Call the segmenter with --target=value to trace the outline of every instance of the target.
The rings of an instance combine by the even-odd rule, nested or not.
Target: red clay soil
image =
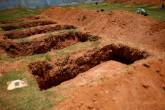
[[[44,26],[42,25],[56,24],[56,22],[48,20],[44,19],[46,20],[42,19],[40,20],[33,20],[19,23],[12,23],[4,24],[0,26],[3,30],[8,31],[18,29],[24,28],[28,28],[38,26],[42,26],[40,25]]]
[[[107,2],[114,3],[114,2],[117,3],[123,3],[136,4],[145,4],[156,5],[160,5],[161,4],[161,0],[106,0]]]
[[[48,24],[50,25],[39,26],[27,28],[19,30],[15,30],[7,31],[3,34],[8,38],[11,39],[23,38],[28,37],[32,35],[40,34],[44,33],[57,31],[60,30],[71,29],[75,29],[77,28],[71,25],[66,25],[52,24]]]
[[[45,15],[61,23],[70,24],[81,27],[82,30],[90,32],[93,34],[98,34],[96,35],[102,36],[107,40],[113,40],[122,42],[126,43],[130,43],[143,47],[148,47],[153,49],[151,50],[161,50],[165,51],[165,36],[164,38],[165,32],[165,22],[162,22],[154,20],[148,17],[146,17],[133,13],[125,11],[102,12],[100,12],[85,10],[74,8],[65,8],[55,7],[47,10],[42,14]]]
[[[23,42],[19,43],[11,42],[6,42],[6,44],[0,45],[0,49],[2,47],[10,57],[14,57],[25,56],[38,54],[45,53],[51,50],[52,49],[61,49],[74,44],[79,42],[83,42],[90,41],[98,40],[98,37],[90,35],[91,34],[82,33],[78,32],[72,33],[64,33],[60,35],[48,35],[48,38],[43,39],[39,41]]]
[[[148,57],[148,54],[144,52],[140,51],[136,49],[130,48],[128,46],[120,45],[107,45],[99,49],[95,49],[85,52],[81,56],[80,54],[75,57],[68,57],[59,59],[50,63],[43,61],[42,63],[41,61],[32,63],[29,66],[30,69],[32,73],[36,79],[41,90],[42,89],[47,89],[53,86],[56,86],[60,84],[65,81],[69,80],[76,77],[79,74],[85,72],[94,67],[102,63],[110,60],[114,60],[128,65],[133,63],[138,60],[144,59]]]
[[[107,61],[96,66],[85,72],[78,75],[73,79],[62,83],[57,87],[51,89],[56,90],[55,93],[62,97],[62,100],[54,105],[50,110],[124,110],[165,110],[165,23],[146,17],[125,11],[101,12],[91,11],[72,8],[59,8],[57,7],[46,10],[43,15],[53,19],[59,23],[75,25],[75,26],[80,27],[80,31],[87,31],[93,34],[98,35],[102,37],[101,43],[105,45],[115,43],[121,43],[125,45],[136,47],[138,49],[148,51],[152,53],[147,59],[137,61],[130,65],[128,65],[115,61]],[[14,68],[19,69],[22,62],[19,62],[19,64],[12,66],[2,64],[2,67],[4,67],[4,71],[10,68]],[[78,57],[77,53],[76,55],[71,57],[74,58]],[[81,59],[86,60],[87,56]],[[0,39],[4,40],[3,35]],[[83,54],[79,52],[78,54]],[[53,71],[50,73],[54,73]]]
[[[90,32],[90,33],[98,35],[102,37],[103,44],[107,43],[114,43],[119,42],[124,44],[129,45],[152,52],[153,56],[150,57],[145,60],[138,61],[131,65],[125,65],[115,61],[109,61],[101,64],[97,66],[69,81],[62,83],[59,87],[63,88],[59,92],[63,94],[65,97],[62,101],[54,106],[51,110],[124,110],[165,110],[165,45],[165,23],[146,17],[129,12],[125,11],[101,12],[92,11],[73,8],[63,8],[55,7],[45,11],[43,14],[55,20],[60,23],[70,24],[81,27],[81,30]]]
[[[164,110],[165,108],[165,102],[164,104],[165,98],[165,79],[164,81],[165,75],[165,69],[160,68],[164,68],[165,62],[164,60],[160,60],[155,61],[155,59],[146,62],[149,63],[150,67],[148,68],[140,64],[136,64],[136,68],[135,66],[129,68],[129,69],[124,65],[117,62],[111,61],[98,66],[83,74],[79,76],[75,79],[67,82],[62,85],[66,87],[71,85],[73,89],[69,92],[65,93],[68,95],[69,94],[66,99],[62,101],[51,109],[52,110],[124,110]],[[158,68],[156,69],[153,68]]]

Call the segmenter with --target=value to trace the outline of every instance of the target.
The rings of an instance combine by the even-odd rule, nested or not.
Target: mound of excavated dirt
[[[79,76],[74,80],[71,81],[71,86],[76,85],[75,89],[72,90],[71,93],[68,92],[65,94],[69,95],[66,99],[62,101],[58,104],[52,109],[50,110],[124,110],[164,110],[165,108],[164,98],[165,96],[164,91],[165,93],[164,81],[165,69],[162,69],[160,72],[159,69],[164,67],[162,61],[155,61],[155,59],[146,62],[150,64],[150,68],[145,67],[140,64],[136,65],[136,67],[130,67],[129,69],[125,70],[125,65],[123,65],[117,62],[108,62],[98,66],[94,68],[80,76]],[[157,72],[153,68],[155,67],[158,69]],[[67,82],[66,84],[65,82],[65,88],[66,86]]]
[[[122,42],[126,43],[130,43],[130,42],[136,45],[143,47],[147,47],[152,48],[152,50],[158,49],[164,51],[165,49],[165,36],[164,38],[165,32],[165,22],[160,22],[152,19],[148,17],[146,17],[129,12],[125,11],[102,12],[100,12],[85,10],[74,8],[65,8],[55,7],[47,10],[42,14],[45,15],[56,20],[56,21],[61,23],[70,24],[81,27],[83,29],[82,30],[90,32],[93,34],[98,34],[99,36],[103,36],[107,40],[113,39],[113,40]]]
[[[145,4],[156,5],[160,5],[161,4],[161,0],[106,0],[106,1],[111,3],[115,2],[116,4],[116,2],[123,3],[136,4]]]
[[[73,8],[61,8],[55,7],[45,11],[43,14],[61,23],[74,25],[81,28],[81,30],[96,34],[102,37],[102,42],[109,43],[114,43],[119,42],[126,45],[132,45],[138,48],[143,48],[147,50],[147,51],[152,50],[154,55],[144,60],[138,61],[130,65],[126,65],[121,63],[117,61],[109,61],[103,62],[95,67],[91,66],[90,63],[84,63],[85,66],[89,67],[89,64],[92,68],[71,80],[62,83],[60,87],[65,87],[59,91],[64,93],[65,99],[63,100],[53,108],[50,110],[117,110],[123,110],[123,108],[127,110],[165,110],[165,105],[164,101],[165,97],[165,71],[164,67],[165,61],[165,57],[163,52],[165,51],[165,23],[154,20],[153,19],[125,11],[101,12],[92,11]],[[53,76],[54,77],[58,76],[54,70],[58,70],[58,72],[65,73],[74,74],[77,68],[73,68],[68,70],[67,66],[64,68],[51,69],[46,73],[51,73],[52,84],[59,80],[53,80]],[[98,59],[103,57],[107,53],[103,53],[95,58],[99,58]],[[85,60],[89,56],[81,58]],[[33,66],[37,68],[35,62]],[[41,70],[45,68],[41,66]],[[161,52],[158,55],[157,52]],[[58,75],[61,77],[61,74]],[[125,53],[121,53],[122,55]],[[45,80],[46,78],[42,78]]]

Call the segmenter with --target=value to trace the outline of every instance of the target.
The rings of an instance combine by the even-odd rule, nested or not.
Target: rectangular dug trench
[[[79,74],[87,71],[95,66],[107,61],[112,60],[113,60],[129,65],[135,62],[135,61],[147,58],[148,54],[146,52],[137,50],[138,49],[131,48],[127,46],[121,45],[115,45],[111,44],[113,45],[108,45],[103,47],[99,49],[94,49],[90,51],[88,51],[84,54],[77,57],[69,57],[61,59],[57,59],[56,61],[52,62],[40,61],[29,64],[29,67],[31,72],[34,76],[36,79],[41,90],[47,89],[53,87],[51,86],[56,86],[63,82],[71,79],[75,77]]]
[[[39,41],[24,42],[18,43],[12,43],[7,45],[3,47],[8,55],[8,56],[13,57],[25,56],[38,54],[45,53],[51,50],[52,49],[61,49],[74,44],[80,42],[93,41],[98,40],[98,38],[97,36],[93,36],[85,33],[77,32],[68,32],[58,35],[52,35],[54,34],[47,35],[48,37]]]
[[[31,21],[26,22],[28,21],[26,21],[18,23],[13,23],[1,25],[0,26],[3,30],[8,31],[18,29],[26,28],[38,26],[42,26],[52,24],[56,24],[56,22],[55,21],[47,20],[33,20]]]
[[[77,28],[71,25],[64,25],[53,24],[49,25],[41,26],[33,27],[21,30],[14,30],[5,32],[4,34],[7,38],[12,39],[24,38],[32,35],[40,34],[44,33],[57,31],[60,30],[71,29],[75,29]]]

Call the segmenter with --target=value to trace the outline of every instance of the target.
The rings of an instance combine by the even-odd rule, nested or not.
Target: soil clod
[[[143,84],[142,87],[146,89],[150,88],[149,87],[149,85],[147,85]]]
[[[150,65],[145,63],[146,64],[143,64],[144,67],[149,68],[150,68]]]

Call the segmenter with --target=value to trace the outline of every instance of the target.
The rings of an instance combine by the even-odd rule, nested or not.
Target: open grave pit
[[[79,42],[94,41],[98,40],[99,38],[97,36],[93,36],[89,34],[85,33],[77,32],[68,32],[61,34],[57,35],[49,34],[46,36],[50,36],[46,38],[38,41],[24,42],[16,43],[12,43],[3,47],[8,55],[11,57],[15,57],[24,56],[32,55],[46,53],[52,49],[58,50],[56,49],[61,49],[74,44]]]
[[[5,32],[4,34],[7,38],[11,39],[15,39],[28,37],[32,35],[40,34],[45,33],[52,32],[60,30],[71,29],[76,29],[76,27],[72,25],[62,25],[56,24],[53,24],[49,25],[41,26],[33,27],[21,30],[14,30]]]
[[[136,61],[147,58],[149,55],[149,54],[143,51],[141,51],[137,49],[131,48],[127,46],[123,45],[118,45],[110,44],[112,45],[107,45],[103,47],[98,49],[94,49],[83,54],[77,57],[72,57],[72,56],[64,58],[58,59],[56,61],[52,62],[40,61],[29,64],[29,68],[32,74],[33,74],[37,81],[40,89],[42,90],[50,88],[54,86],[56,86],[63,82],[71,79],[76,77],[79,74],[85,72],[94,67],[104,62],[108,61],[113,60],[129,65],[135,62]]]

